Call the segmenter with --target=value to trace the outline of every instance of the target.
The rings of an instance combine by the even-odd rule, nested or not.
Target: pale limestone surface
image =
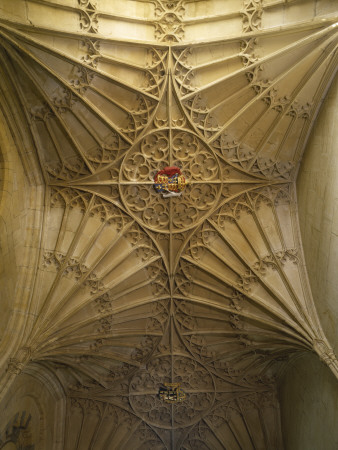
[[[16,178],[5,171],[4,206],[4,256],[12,259],[2,272],[6,298],[2,301],[10,316],[1,342],[2,370],[0,389],[3,400],[2,430],[15,416],[18,421],[25,409],[32,413],[32,431],[24,421],[28,441],[41,450],[189,449],[230,450],[283,449],[276,380],[291,357],[306,351],[316,352],[338,377],[338,362],[323,332],[312,299],[299,234],[295,179],[307,136],[336,66],[335,51],[338,41],[334,1],[232,0],[191,1],[139,0],[122,1],[54,0],[0,0],[0,81],[3,122],[1,151],[19,156],[7,159],[15,166]],[[155,192],[152,181],[159,168],[178,164],[190,182],[182,196],[167,200]],[[159,386],[175,380],[188,393],[185,401],[174,406],[159,400]]]
[[[65,424],[63,418],[66,414],[66,408],[65,401],[61,387],[56,382],[55,378],[43,370],[32,367],[26,373],[18,376],[2,400],[0,412],[0,445],[6,442],[12,445],[14,449],[34,448],[34,450],[64,450],[63,436]],[[1,447],[7,449],[7,447]]]
[[[338,446],[338,391],[337,380],[323,363],[315,355],[309,354],[300,357],[291,363],[281,378],[279,389],[281,409],[282,431],[285,450],[336,450]]]
[[[316,306],[325,332],[336,352],[338,351],[338,278],[337,274],[338,262],[338,153],[337,149],[338,137],[338,78],[336,78],[331,87],[320,111],[318,120],[311,134],[300,169],[297,182],[297,189],[300,225],[305,256],[310,283]]]
[[[6,361],[28,332],[35,316],[35,306],[32,300],[32,291],[31,287],[34,282],[36,270],[36,259],[39,251],[43,209],[43,190],[41,174],[36,170],[36,156],[32,151],[27,133],[27,129],[23,126],[19,132],[14,122],[10,128],[7,124],[2,110],[0,114],[1,119],[0,136],[0,149],[1,153],[0,172],[1,199],[0,210],[0,283],[1,314],[0,319],[1,339],[0,343],[1,349],[0,361],[6,365]],[[20,115],[13,97],[12,106],[19,122]],[[6,96],[2,97],[2,106],[7,106],[5,98],[14,93],[9,88]],[[23,141],[27,142],[24,146]]]
[[[337,150],[338,134],[338,77],[333,82],[319,112],[319,116],[310,136],[300,168],[297,181],[297,188],[300,226],[306,263],[315,304],[325,332],[335,350],[338,350],[338,283],[337,279],[338,251],[338,218],[337,213],[338,191],[338,154]],[[327,368],[313,356],[307,355],[291,362],[280,382],[280,396],[283,439],[286,450],[302,449],[313,450],[336,450],[338,446],[338,389],[337,382]]]

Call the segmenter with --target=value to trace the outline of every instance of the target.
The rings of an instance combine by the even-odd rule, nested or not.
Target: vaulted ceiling
[[[54,373],[67,395],[66,448],[246,449],[282,448],[275,380],[281,366],[292,356],[307,350],[317,352],[338,377],[338,363],[320,326],[309,288],[298,226],[295,181],[304,146],[319,107],[337,67],[337,20],[332,2],[299,1],[235,0],[229,2],[176,0],[87,1],[2,1],[4,13],[0,23],[1,91],[16,98],[18,113],[14,121],[9,107],[4,113],[11,127],[15,121],[27,130],[27,149],[36,157],[44,188],[35,275],[30,278],[25,306],[31,313],[29,322],[19,326],[18,337],[3,382],[4,387],[26,366]],[[180,198],[164,198],[153,189],[155,172],[171,165],[179,166],[190,183]],[[164,382],[179,382],[187,397],[178,405],[167,405],[157,395]],[[23,238],[33,231],[28,226],[22,230]],[[34,170],[23,156],[26,171]]]

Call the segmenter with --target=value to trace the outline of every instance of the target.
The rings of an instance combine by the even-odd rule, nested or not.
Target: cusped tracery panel
[[[121,199],[130,213],[145,226],[155,231],[166,232],[181,232],[194,226],[210,213],[219,199],[222,191],[222,179],[221,168],[217,158],[210,149],[206,148],[196,135],[186,130],[176,129],[172,131],[164,128],[160,131],[154,131],[143,138],[138,145],[133,147],[126,155],[121,165],[120,180]],[[188,181],[189,185],[186,189],[182,198],[165,202],[153,188],[154,178],[159,169],[170,165],[178,166]]]
[[[163,334],[168,314],[168,304],[169,292],[167,275],[154,244],[133,220],[115,206],[93,195],[70,188],[54,189],[51,194],[51,208],[49,214],[41,263],[37,276],[35,296],[40,313],[26,345],[30,348],[29,358],[44,363],[70,368],[71,373],[78,370],[80,378],[108,383],[114,381],[119,371],[123,374],[138,367],[141,360],[152,352]]]
[[[232,341],[232,345],[245,353],[251,349],[251,356],[255,353],[254,347],[266,348],[268,354],[271,350],[271,357],[278,351],[286,353],[293,348],[311,347],[318,332],[318,323],[304,311],[310,307],[305,286],[303,269],[299,262],[299,237],[293,233],[295,216],[291,207],[293,202],[291,192],[286,184],[251,191],[222,206],[190,239],[182,256],[176,279],[178,296],[198,305],[200,309],[198,316],[208,318],[207,310],[203,311],[203,305],[218,309],[222,314],[210,313],[209,320],[195,319],[195,324],[190,320],[191,329],[184,334],[193,335],[195,329],[208,335],[206,347],[215,354],[225,344],[227,334]],[[189,313],[184,313],[187,317],[194,316],[194,310],[192,305]],[[183,326],[187,326],[185,322],[180,319]],[[219,320],[219,332],[216,325]]]
[[[175,65],[175,81],[177,92],[195,129],[214,149],[225,157],[227,161],[249,172],[270,178],[287,179],[294,175],[296,166],[302,154],[305,139],[325,90],[327,79],[331,77],[335,69],[336,62],[335,51],[337,41],[335,25],[329,23],[325,26],[318,21],[311,30],[298,29],[291,32],[258,36],[213,43],[208,47],[196,44],[188,48],[183,47],[174,51]]]
[[[258,394],[240,397],[234,401],[225,402],[217,408],[208,416],[196,426],[192,430],[183,442],[180,447],[185,450],[191,450],[198,448],[207,450],[229,448],[236,450],[262,448],[281,448],[281,437],[276,430],[276,426],[279,420],[278,412],[273,404],[273,394]]]
[[[177,428],[188,427],[200,420],[210,409],[214,403],[215,393],[215,388],[212,376],[205,367],[190,357],[181,355],[164,355],[166,354],[152,358],[145,368],[138,371],[130,383],[129,401],[135,413],[148,423],[159,428],[175,429]],[[165,383],[180,383],[181,387],[187,395],[186,399],[172,409],[172,405],[163,402],[158,395],[159,387]]]

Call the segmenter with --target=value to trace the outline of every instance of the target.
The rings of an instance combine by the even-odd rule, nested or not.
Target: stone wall
[[[337,128],[338,118],[338,78],[331,87],[320,111],[317,122],[313,130],[301,165],[297,183],[300,225],[310,283],[316,307],[326,334],[336,352],[338,348],[338,331],[336,326],[338,319],[338,282],[336,274],[338,259],[338,154],[337,150],[338,132]],[[280,393],[282,428],[285,450],[334,450],[338,448],[338,430],[336,425],[338,420],[338,389],[337,382],[326,366],[314,355],[308,354],[298,359],[290,365],[281,380]]]
[[[337,149],[338,135],[338,78],[336,78],[329,91],[318,117],[318,120],[313,130],[301,165],[297,183],[299,214],[300,226],[310,283],[315,303],[324,331],[337,354],[338,348],[338,280],[337,276],[338,256],[338,153]]]
[[[338,446],[338,430],[337,426],[338,418],[338,387],[336,379],[327,367],[313,354],[307,354],[292,363],[284,374],[280,386],[280,398],[283,439],[285,450],[336,450]]]

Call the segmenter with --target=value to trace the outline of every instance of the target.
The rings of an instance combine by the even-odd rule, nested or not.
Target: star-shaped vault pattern
[[[15,95],[44,180],[45,194],[41,239],[35,276],[30,285],[35,319],[22,329],[21,341],[12,349],[3,386],[27,366],[53,372],[67,394],[66,448],[73,449],[151,449],[276,449],[282,447],[275,380],[281,367],[293,356],[305,351],[316,351],[338,376],[338,363],[324,335],[314,307],[306,273],[298,225],[295,181],[304,146],[319,106],[337,66],[337,33],[332,16],[297,25],[291,21],[280,28],[264,28],[264,14],[271,10],[262,0],[238,2],[238,8],[220,16],[210,13],[205,22],[236,20],[241,28],[225,37],[213,36],[191,40],[192,29],[203,22],[190,16],[193,1],[147,1],[151,18],[126,18],[107,4],[81,0],[70,6],[60,2],[29,0],[34,24],[9,18],[0,22],[2,91],[7,81]],[[189,182],[181,197],[165,199],[152,188],[155,172],[171,165],[178,166]],[[178,382],[188,397],[178,405],[163,404],[157,393],[164,382]],[[47,25],[43,15],[33,15],[36,6],[67,15],[67,30],[61,24]],[[113,23],[128,23],[130,36],[114,36]]]

